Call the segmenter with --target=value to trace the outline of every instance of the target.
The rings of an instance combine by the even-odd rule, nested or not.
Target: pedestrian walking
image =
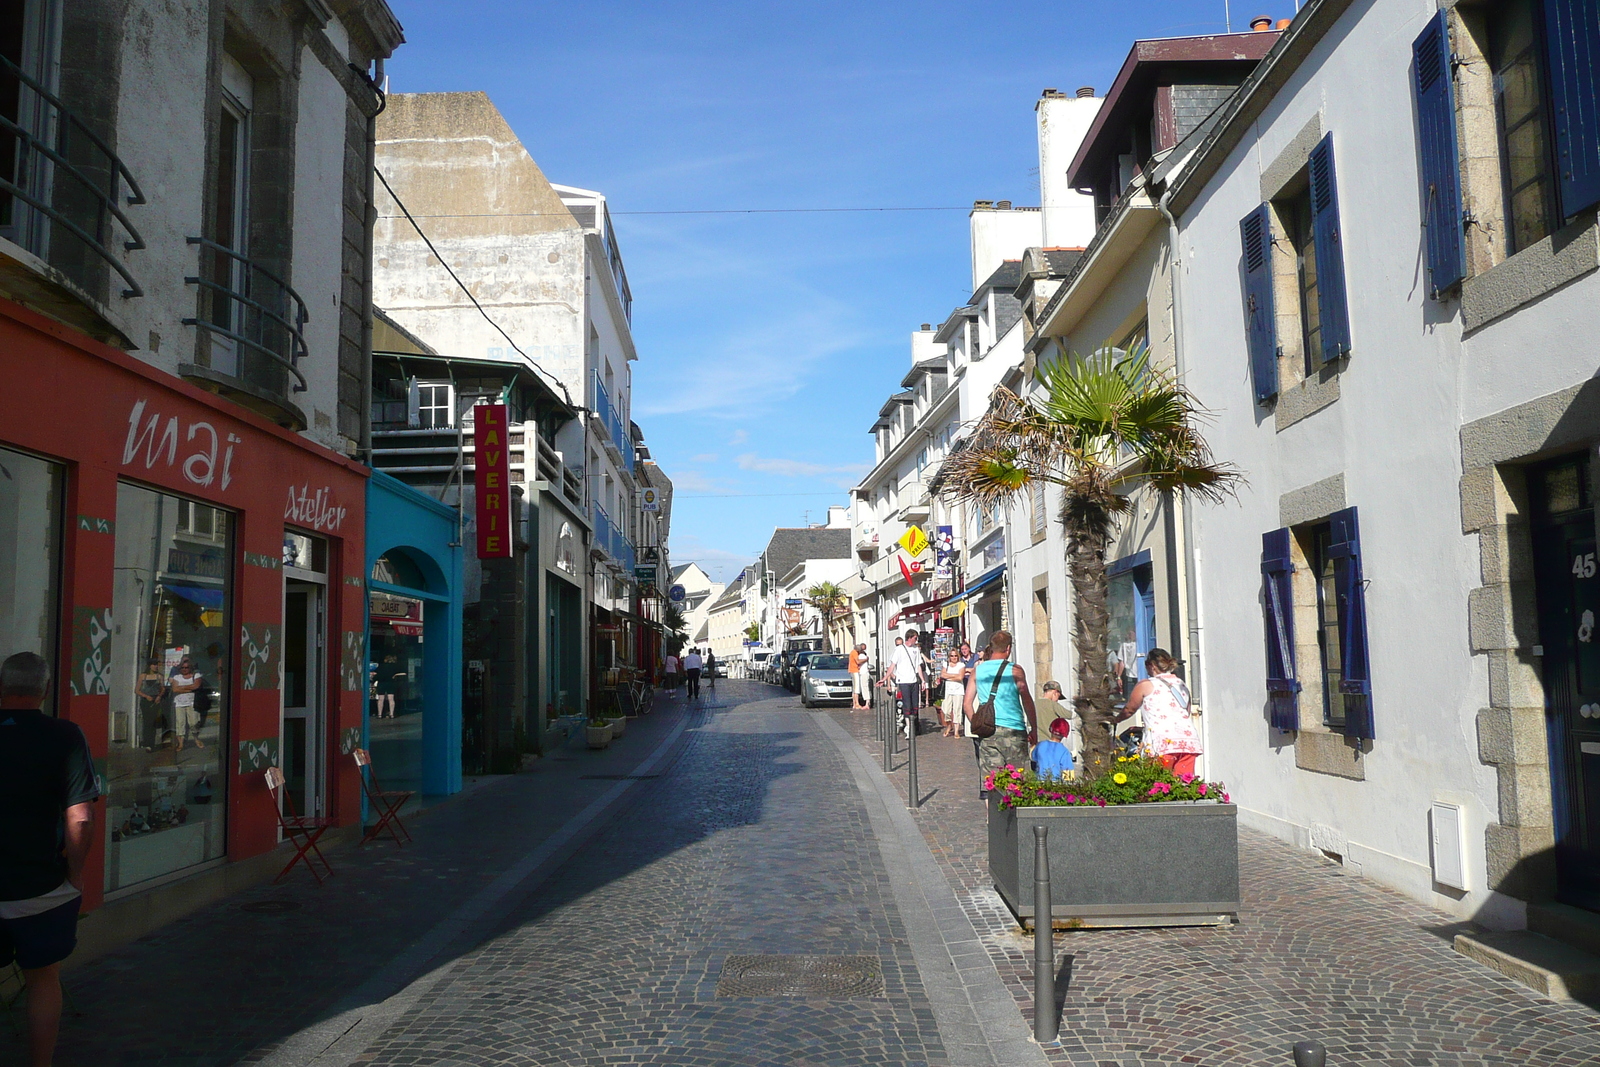
[[[715,691],[715,684],[717,676],[717,660],[713,650],[708,647],[705,657],[704,671],[708,684],[709,689]]]
[[[50,669],[41,656],[28,652],[14,654],[0,665],[0,808],[6,815],[0,822],[0,967],[15,961],[26,982],[31,1067],[49,1067],[53,1059],[61,1013],[60,964],[75,950],[84,865],[91,846],[94,824],[93,802],[99,795],[85,734],[76,724],[46,716],[40,709],[49,688]]]
[[[978,739],[977,758],[981,783],[996,771],[1008,766],[1028,768],[1031,748],[1037,741],[1036,708],[1027,684],[1025,669],[1011,661],[1012,637],[1008,631],[998,629],[990,638],[987,658],[980,663],[967,681],[964,699],[964,712],[970,722],[979,703],[993,700],[995,731],[992,736]]]
[[[1082,752],[1082,718],[1075,709],[1067,707],[1063,702],[1062,688],[1059,682],[1048,680],[1040,685],[1040,696],[1036,701],[1036,720],[1043,725],[1043,731],[1047,736],[1053,733],[1054,723],[1059,720],[1070,726],[1063,736],[1075,762]]]
[[[916,629],[909,629],[904,632],[903,642],[897,642],[889,668],[897,693],[906,736],[910,738],[920,707],[919,697],[921,689],[927,682],[925,659],[918,643],[918,635]]]
[[[678,680],[680,660],[677,656],[669,653],[664,659],[664,685],[670,696],[675,696]]]
[[[1130,695],[1128,705],[1141,713],[1144,725],[1142,751],[1158,759],[1177,775],[1194,775],[1197,757],[1203,750],[1190,711],[1191,697],[1186,685],[1174,672],[1177,666],[1176,660],[1165,649],[1153,648],[1144,655],[1148,677],[1137,684]]]
[[[940,675],[943,685],[943,700],[940,712],[942,736],[955,738],[964,720],[962,708],[968,669],[958,650],[952,649],[948,654],[947,661]]]
[[[700,699],[700,680],[703,667],[703,659],[696,648],[691,648],[682,661],[687,682],[687,699]]]

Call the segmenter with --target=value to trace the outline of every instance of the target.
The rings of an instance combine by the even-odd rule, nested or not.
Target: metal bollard
[[[886,693],[881,693],[877,702],[880,720],[882,725],[881,729],[883,748],[883,769],[886,774],[892,772],[892,756],[894,741],[894,734],[890,720],[893,710]]]
[[[920,724],[917,715],[902,717],[908,726],[908,807],[914,811],[919,805],[918,799],[919,795],[918,786],[916,753],[917,749],[916,741]]]
[[[1058,1025],[1055,998],[1055,966],[1053,946],[1053,918],[1047,840],[1048,827],[1035,824],[1034,920],[1035,928],[1034,1037],[1040,1044],[1057,1040]]]
[[[1320,1042],[1308,1040],[1295,1043],[1293,1047],[1293,1056],[1296,1067],[1325,1067],[1326,1061],[1326,1049]]]
[[[872,717],[872,741],[881,741],[882,725],[882,718],[880,702],[876,698],[875,692],[869,685],[868,699],[869,707]]]

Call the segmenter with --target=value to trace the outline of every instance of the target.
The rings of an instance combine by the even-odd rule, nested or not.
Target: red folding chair
[[[399,847],[412,840],[399,816],[400,810],[407,801],[415,795],[414,791],[382,789],[372,768],[370,754],[367,749],[357,748],[352,751],[371,812],[377,815],[378,821],[363,837],[361,845],[375,839],[386,829]]]
[[[310,854],[314,853],[329,877],[334,872],[316,842],[333,824],[330,819],[298,815],[295,810],[293,800],[285,789],[285,776],[280,768],[274,766],[266,768],[265,779],[284,838],[296,846],[296,854],[273,881],[278,882],[300,861],[321,886],[325,877],[317,871]]]

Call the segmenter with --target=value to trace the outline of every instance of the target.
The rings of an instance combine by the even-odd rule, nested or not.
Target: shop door
[[[284,695],[282,751],[287,790],[300,814],[322,815],[327,732],[324,711],[324,610],[323,585],[290,578],[285,583],[284,632]]]
[[[1579,456],[1529,470],[1529,485],[1534,517],[1534,555],[1550,767],[1559,899],[1570,904],[1600,911],[1600,632],[1600,575],[1597,571],[1596,536],[1587,457]]]

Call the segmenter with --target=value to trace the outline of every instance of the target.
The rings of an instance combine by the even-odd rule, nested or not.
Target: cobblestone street
[[[904,810],[904,748],[888,781],[865,714],[805,711],[786,691],[727,680],[695,710],[669,700],[604,753],[565,749],[520,775],[490,780],[414,820],[415,846],[339,850],[331,858],[339,874],[322,890],[300,877],[245,893],[172,924],[156,935],[69,972],[75,1006],[57,1063],[77,1067],[108,1065],[561,1064],[979,1065],[1288,1064],[1292,1041],[1313,1036],[1329,1044],[1331,1065],[1592,1065],[1600,1048],[1600,1016],[1585,1007],[1548,1001],[1452,952],[1445,918],[1255,832],[1241,835],[1245,911],[1234,929],[1060,933],[1062,1042],[1043,1051],[1027,1042],[1032,950],[986,880],[984,822],[969,741],[920,737],[921,810]],[[787,958],[820,956],[835,961],[809,995],[764,996],[747,984]],[[9,1063],[20,1050],[9,1033],[0,1048]]]

